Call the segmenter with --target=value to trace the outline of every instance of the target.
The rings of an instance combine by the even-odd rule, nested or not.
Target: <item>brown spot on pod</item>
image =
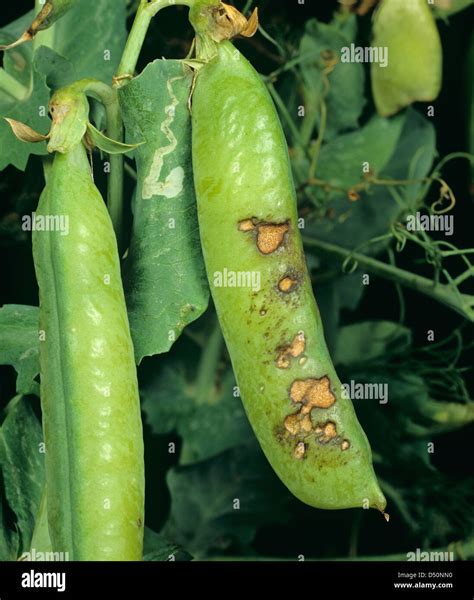
[[[322,425],[316,427],[315,432],[318,438],[318,441],[322,444],[326,444],[333,440],[337,435],[337,430],[336,425],[333,421],[328,421]]]
[[[257,247],[262,254],[266,255],[271,254],[281,247],[284,242],[285,236],[289,229],[288,223],[277,224],[267,223],[258,224],[257,243]]]
[[[280,248],[283,244],[285,240],[285,236],[289,230],[289,226],[288,222],[281,223],[259,222],[256,217],[239,220],[238,227],[239,231],[246,233],[256,231],[256,244],[258,249],[262,254],[267,255],[271,254]]]
[[[330,380],[326,375],[318,379],[314,378],[310,378],[303,380],[295,380],[292,384],[290,390],[290,397],[293,402],[303,404],[301,410],[303,414],[308,413],[314,408],[328,408],[334,404],[336,399],[330,388]]]
[[[286,430],[293,436],[301,434],[309,434],[312,430],[312,423],[311,419],[309,415],[302,415],[300,410],[299,412],[289,415],[285,418],[284,425]]]
[[[349,449],[350,445],[350,444],[349,440],[345,439],[344,439],[341,444],[341,450],[344,451]]]
[[[299,460],[303,459],[305,455],[306,447],[305,443],[303,442],[298,442],[294,450],[294,457]]]
[[[276,361],[277,367],[282,369],[290,367],[291,358],[296,358],[300,356],[305,350],[306,346],[306,342],[304,332],[299,332],[287,346],[283,346],[280,350]]]
[[[238,227],[239,231],[246,232],[253,231],[256,225],[256,221],[253,217],[252,219],[245,219],[241,221],[238,223]]]
[[[285,276],[279,281],[278,286],[279,291],[283,293],[289,293],[296,287],[298,283],[296,279],[290,276]]]

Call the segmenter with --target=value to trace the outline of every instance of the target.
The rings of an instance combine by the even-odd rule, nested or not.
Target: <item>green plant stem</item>
[[[23,100],[27,97],[29,93],[29,89],[21,83],[8,73],[6,72],[4,68],[0,67],[0,89],[8,94],[13,98],[19,101]]]
[[[304,241],[307,246],[316,248],[324,252],[357,262],[370,272],[391,281],[397,282],[406,287],[426,295],[450,308],[469,320],[474,322],[474,297],[457,292],[448,284],[434,284],[432,280],[404,270],[397,267],[367,256],[333,244],[305,236]]]
[[[124,177],[123,160],[123,155],[117,154],[115,155],[109,155],[110,165],[110,173],[108,182],[107,199],[108,210],[115,230],[119,252],[121,252],[122,248],[123,198],[123,181]],[[93,80],[89,80],[85,83],[84,90],[85,93],[94,97],[102,103],[106,111],[107,127],[107,135],[111,138],[117,141],[122,141],[123,137],[123,126],[118,99],[118,92],[103,82]]]
[[[211,398],[215,380],[215,376],[223,345],[223,339],[219,324],[216,319],[211,335],[206,343],[199,365],[196,386],[196,403],[199,405],[209,403]]]
[[[193,0],[156,0],[152,1],[148,0],[141,0],[129,35],[124,50],[114,81],[115,87],[120,87],[126,84],[129,79],[133,77],[141,50],[150,24],[152,19],[158,12],[164,8],[175,5],[193,6]]]

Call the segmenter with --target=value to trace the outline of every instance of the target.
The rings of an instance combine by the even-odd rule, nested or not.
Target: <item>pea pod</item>
[[[92,180],[90,168],[84,146],[79,142],[63,154],[57,153],[36,213],[37,223],[63,223],[61,231],[38,227],[33,236],[33,251],[40,296],[40,350],[41,398],[45,441],[48,519],[53,551],[68,552],[70,560],[141,560],[144,520],[144,475],[142,430],[136,372],[122,285],[116,240],[105,205]]]
[[[374,475],[369,444],[356,416],[350,399],[346,398],[326,347],[321,320],[311,287],[298,226],[296,199],[285,139],[275,108],[264,84],[249,62],[227,40],[217,45],[200,30],[202,13],[190,16],[197,31],[198,56],[208,62],[199,70],[192,101],[192,152],[200,234],[206,268],[213,298],[248,418],[266,456],[279,477],[296,497],[314,507],[329,509],[369,506],[383,510],[386,502]]]
[[[439,35],[433,14],[426,0],[382,0],[375,15],[373,46],[388,48],[388,63],[385,67],[378,63],[372,63],[371,68],[373,94],[377,110],[381,116],[389,116],[416,101],[432,101],[439,95],[442,78],[442,49]]]

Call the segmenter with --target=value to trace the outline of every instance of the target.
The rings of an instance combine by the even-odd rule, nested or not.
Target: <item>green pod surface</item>
[[[144,525],[144,467],[142,430],[138,389],[133,349],[122,287],[117,245],[108,212],[99,192],[93,183],[85,149],[80,142],[65,154],[57,153],[36,213],[36,230],[33,234],[33,252],[40,297],[40,364],[44,438],[46,445],[46,469],[48,520],[53,552],[69,552],[69,560],[141,560]],[[55,222],[63,225],[61,232],[44,226]]]
[[[378,63],[372,63],[371,71],[373,96],[378,113],[382,116],[389,116],[416,101],[432,101],[438,96],[442,81],[442,47],[434,16],[426,0],[382,0],[375,14],[373,27],[374,35],[373,46],[388,49],[388,63],[386,67]]]
[[[248,418],[267,458],[282,481],[297,498],[314,507],[329,509],[370,506],[383,510],[386,502],[374,475],[369,443],[357,419],[350,398],[345,398],[326,346],[320,316],[313,294],[298,227],[296,197],[284,134],[269,93],[255,70],[229,41],[218,46],[218,53],[199,71],[193,96],[192,121],[193,164],[201,241],[212,294]]]

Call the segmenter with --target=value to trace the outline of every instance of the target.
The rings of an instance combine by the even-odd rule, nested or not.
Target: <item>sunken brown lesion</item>
[[[297,287],[298,283],[297,279],[289,275],[285,275],[278,283],[278,290],[283,293],[289,293],[291,292]]]
[[[251,218],[253,219],[245,219],[243,220],[238,223],[238,227],[239,231],[246,232],[253,231],[255,228],[258,222],[255,218]]]
[[[292,384],[290,390],[290,398],[295,403],[302,403],[303,405],[301,410],[305,413],[309,413],[314,408],[328,408],[334,404],[337,399],[331,389],[330,380],[326,375],[318,379],[316,378],[310,378],[302,380],[295,380]]]
[[[306,341],[305,337],[304,332],[299,332],[288,345],[281,347],[278,351],[278,355],[276,360],[276,364],[279,369],[285,369],[289,367],[291,363],[291,359],[300,357],[304,352],[306,348]]]
[[[293,455],[298,460],[302,460],[305,456],[306,448],[306,444],[301,441],[296,444]]]
[[[322,444],[326,444],[333,440],[337,437],[337,427],[335,423],[331,421],[327,421],[327,422],[321,425],[317,425],[314,430],[317,438],[318,442]]]
[[[293,403],[299,405],[298,411],[286,416],[283,422],[283,429],[279,436],[280,441],[293,439],[297,443],[293,447],[293,456],[298,459],[305,457],[311,440],[318,445],[325,445],[338,446],[342,452],[350,449],[350,442],[338,432],[335,421],[320,419],[321,411],[331,407],[337,399],[331,389],[329,376],[318,378],[297,379],[293,381],[289,391],[289,395]]]
[[[255,217],[240,220],[238,223],[238,230],[245,233],[253,232],[255,235],[256,245],[261,254],[266,255],[272,254],[284,246],[290,227],[288,222],[278,223],[260,221]]]
[[[289,230],[289,226],[288,223],[276,224],[271,224],[267,223],[258,225],[257,240],[257,247],[262,254],[266,255],[274,253],[277,250],[284,244],[285,236]]]

